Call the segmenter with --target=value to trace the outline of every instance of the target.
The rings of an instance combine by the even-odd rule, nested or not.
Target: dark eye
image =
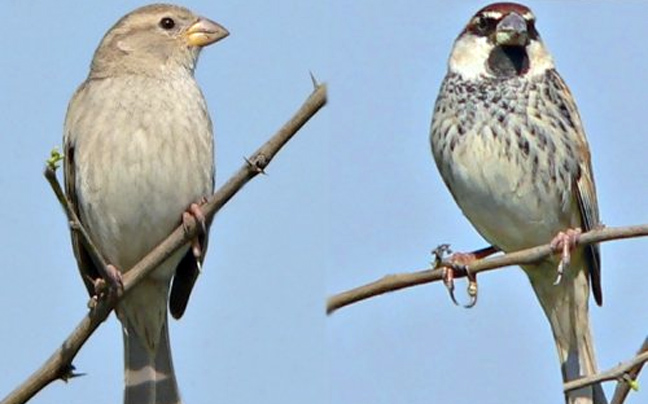
[[[175,27],[175,22],[172,18],[166,17],[165,17],[161,19],[159,25],[160,27],[166,30],[169,30]]]
[[[494,26],[494,22],[492,19],[481,16],[476,19],[476,20],[474,24],[474,28],[477,34],[480,35],[488,35]]]

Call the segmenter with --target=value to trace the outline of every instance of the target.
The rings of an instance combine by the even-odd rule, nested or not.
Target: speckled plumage
[[[135,10],[117,22],[104,37],[94,56],[89,76],[72,97],[66,118],[64,133],[66,191],[79,218],[108,263],[123,271],[129,270],[180,224],[182,214],[192,204],[214,192],[214,151],[212,127],[205,100],[193,76],[200,48],[223,38],[228,33],[222,27],[183,8],[170,5],[152,5]],[[125,404],[171,404],[180,402],[171,359],[167,322],[167,304],[172,277],[177,274],[173,284],[172,314],[177,317],[182,315],[202,257],[196,258],[185,248],[175,253],[119,302],[116,312],[123,326],[125,349]],[[90,293],[94,293],[92,280],[98,278],[98,272],[74,230],[72,240],[78,264]]]
[[[433,156],[445,183],[465,215],[484,238],[503,251],[509,252],[548,243],[561,231],[573,227],[586,231],[600,224],[589,151],[582,123],[571,93],[554,67],[552,59],[535,29],[535,18],[529,9],[519,4],[499,3],[484,8],[475,15],[456,41],[450,57],[448,73],[443,82],[435,105],[430,136]],[[559,258],[548,259],[544,263],[524,267],[552,327],[565,381],[594,373],[596,368],[588,316],[588,299],[591,282],[597,302],[602,303],[598,245],[574,250],[571,265],[559,285],[554,285]],[[566,401],[571,404],[606,403],[599,384],[566,395]]]

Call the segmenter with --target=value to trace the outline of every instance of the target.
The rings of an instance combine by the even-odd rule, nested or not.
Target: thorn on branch
[[[312,71],[309,71],[310,76],[312,83],[313,86],[316,91],[318,89],[320,85],[319,83],[315,77]]]
[[[84,376],[87,374],[85,373],[76,373],[75,371],[76,369],[74,365],[70,364],[66,366],[61,370],[61,375],[58,377],[62,380],[67,383],[70,379],[78,377]]]

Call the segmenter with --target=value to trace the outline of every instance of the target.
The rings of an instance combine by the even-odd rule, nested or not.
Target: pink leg
[[[102,273],[102,277],[90,280],[94,286],[94,294],[88,304],[89,308],[93,308],[96,304],[99,298],[111,293],[121,293],[123,290],[123,279],[122,274],[113,264],[107,264]]]
[[[489,256],[499,251],[496,247],[491,246],[486,248],[468,253],[453,253],[448,260],[453,265],[443,267],[444,271],[443,277],[443,281],[447,289],[454,304],[459,305],[454,294],[454,283],[455,273],[459,270],[464,272],[469,280],[467,291],[471,301],[463,307],[469,308],[474,306],[477,302],[478,288],[476,276],[470,273],[469,266],[473,262]]]
[[[206,218],[202,210],[201,205],[207,202],[207,198],[203,197],[198,203],[192,203],[187,210],[188,211],[183,212],[182,219],[183,225],[186,231],[191,220],[195,220],[200,226],[203,234],[207,234]],[[191,240],[191,248],[192,252],[199,266],[201,261],[202,263],[203,251],[202,246],[197,236]]]
[[[557,252],[561,252],[561,259],[557,271],[557,278],[554,284],[559,284],[561,280],[565,270],[569,268],[571,257],[571,252],[575,249],[582,231],[580,228],[570,229],[572,228],[559,232],[549,245]]]

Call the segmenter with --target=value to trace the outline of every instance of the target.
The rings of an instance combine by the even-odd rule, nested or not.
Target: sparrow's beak
[[[529,42],[529,34],[526,20],[520,15],[514,12],[512,12],[499,22],[496,28],[494,41],[497,45],[504,46],[526,46]]]
[[[201,17],[199,20],[189,27],[185,34],[187,42],[190,46],[203,47],[219,41],[229,35],[229,32],[221,25],[208,19]]]

